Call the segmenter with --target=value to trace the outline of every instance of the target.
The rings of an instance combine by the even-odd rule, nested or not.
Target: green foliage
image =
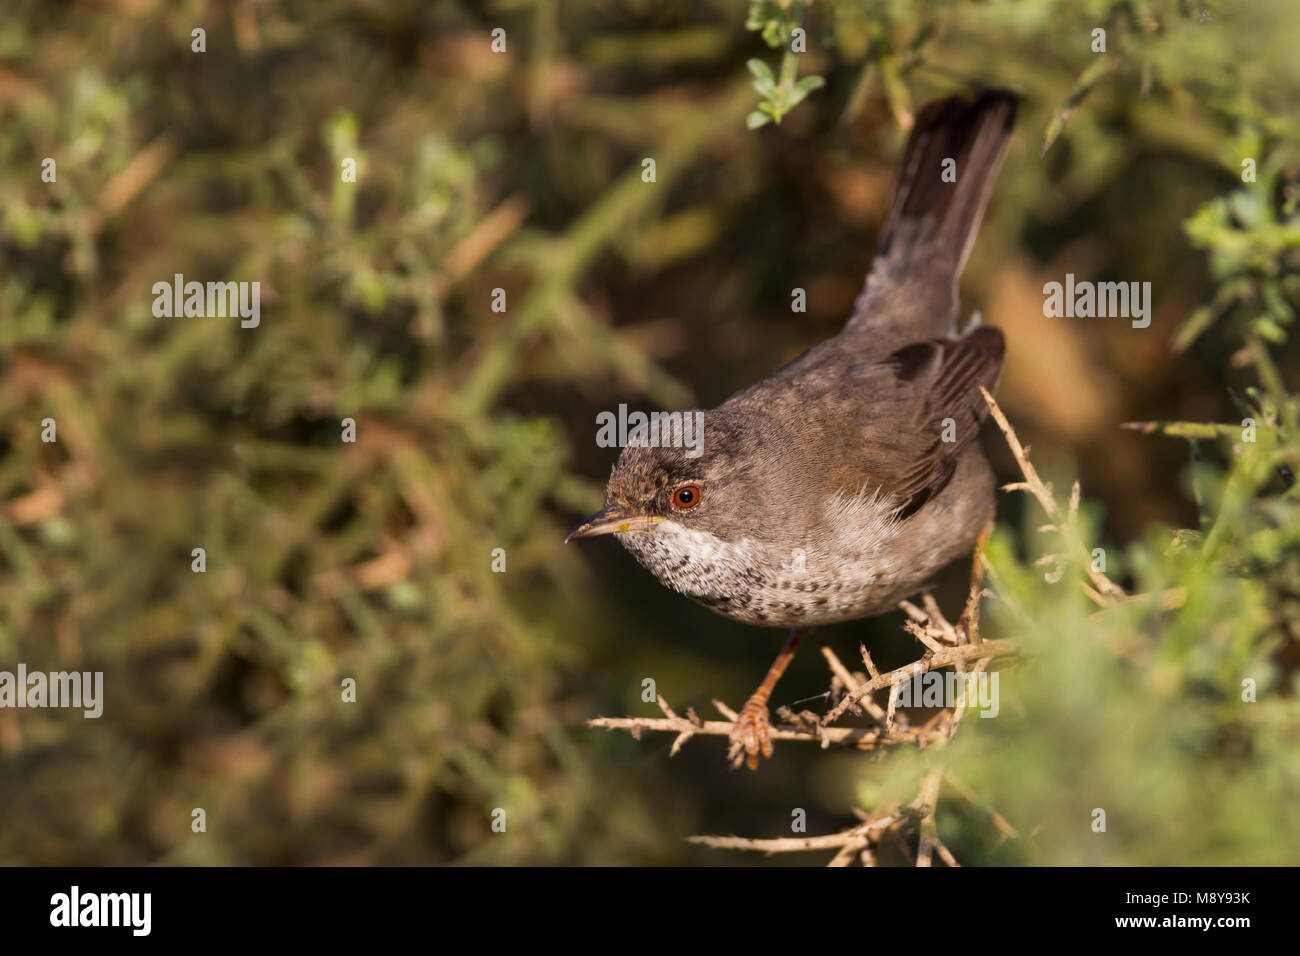
[[[753,75],[753,86],[762,98],[757,109],[747,116],[746,125],[751,131],[772,122],[777,123],[810,93],[824,86],[824,77],[810,75],[796,81],[798,52],[794,48],[794,31],[802,27],[806,4],[797,0],[753,0],[745,26],[747,30],[758,31],[769,48],[783,49],[779,81],[765,61],[755,58],[747,60],[747,67]]]
[[[691,831],[785,835],[792,805],[835,827],[894,788],[910,800],[925,753],[838,762],[785,746],[757,776],[727,775],[720,750],[697,740],[679,756],[582,728],[596,713],[652,713],[639,688],[649,674],[676,706],[744,699],[780,640],[712,617],[654,586],[617,548],[564,549],[565,525],[598,503],[611,452],[591,446],[594,409],[710,405],[838,329],[861,280],[901,137],[915,105],[979,82],[1025,94],[1019,133],[966,279],[967,302],[986,300],[1000,277],[1054,268],[1079,244],[1105,268],[1160,279],[1167,308],[1142,340],[1080,327],[1103,369],[1123,368],[1123,405],[1090,444],[1064,427],[1046,390],[1015,389],[1015,371],[1058,360],[1033,334],[1011,335],[1006,411],[1048,461],[1078,449],[1088,495],[1073,542],[1045,541],[1013,498],[1003,499],[988,633],[1024,641],[1024,663],[1003,675],[1000,718],[969,717],[947,752],[964,780],[1023,834],[1000,845],[982,813],[945,793],[938,825],[962,862],[1295,862],[1297,787],[1295,660],[1297,610],[1295,336],[1296,28],[1284,5],[1046,0],[994,4],[891,0],[733,4],[467,4],[302,2],[73,5],[18,0],[0,31],[0,668],[104,670],[107,702],[98,722],[57,710],[0,713],[0,863],[583,863],[716,861],[678,839]],[[178,272],[197,279],[262,281],[263,324],[153,316],[150,286]],[[1078,565],[1049,585],[1035,559],[1105,546],[1112,576],[1142,598],[1098,615],[1077,587]],[[895,620],[829,630],[840,650],[899,638]],[[1111,451],[1123,418],[1192,419]],[[822,689],[815,652],[787,674],[790,701]],[[1244,441],[1226,385],[1240,392],[1257,441]],[[1088,47],[1095,26],[1109,30],[1105,70]],[[756,58],[749,28],[781,56],[778,67]],[[1204,458],[1184,468],[1180,432],[1196,439]],[[789,313],[792,287],[809,289],[809,314]],[[792,28],[807,24],[809,53],[791,52]],[[42,418],[58,420],[58,444],[40,442]],[[190,30],[207,27],[207,53],[190,52]],[[1093,807],[1108,810],[1108,834],[1089,830]],[[190,832],[192,808],[207,809],[208,834]],[[342,418],[357,420],[357,444],[340,442]],[[357,704],[340,703],[343,678],[357,680]],[[508,30],[508,53],[490,52],[495,27]],[[206,548],[207,572],[190,572],[192,548]],[[57,182],[40,181],[42,158],[57,159]],[[507,809],[507,834],[490,830],[495,807]],[[640,179],[642,158],[656,159],[657,182]]]
[[[6,24],[15,58],[0,82],[28,84],[8,103],[0,155],[3,463],[0,467],[0,668],[103,670],[107,702],[98,722],[67,711],[0,711],[0,861],[37,863],[614,862],[653,849],[650,817],[634,778],[612,783],[574,725],[597,706],[581,688],[593,623],[580,624],[582,570],[573,553],[560,553],[564,522],[547,511],[592,495],[566,472],[566,441],[554,417],[459,411],[448,379],[471,336],[488,343],[490,281],[459,288],[484,219],[499,202],[490,185],[518,128],[461,129],[458,104],[475,81],[409,72],[395,30],[416,12],[395,8],[367,24],[351,21],[342,4],[263,7],[253,37],[233,32],[223,6],[56,14],[35,3]],[[195,279],[261,280],[263,317],[257,330],[221,318],[161,319],[152,315],[150,286],[178,272]],[[208,24],[208,53],[188,52],[193,23]],[[44,416],[58,420],[58,444],[39,441]],[[40,159],[57,158],[57,183],[40,182]],[[342,418],[357,420],[357,444],[340,442]],[[208,833],[190,832],[193,807],[207,810]],[[342,159],[358,159],[358,184],[343,181]],[[491,831],[493,808],[507,810],[507,834]],[[207,573],[190,571],[194,547],[206,549]],[[356,680],[357,704],[341,703],[343,679]],[[505,549],[506,573],[492,572],[495,548]],[[125,204],[112,200],[127,182],[139,188]]]
[[[1286,343],[1296,313],[1293,303],[1300,299],[1300,212],[1297,208],[1300,190],[1286,164],[1292,157],[1277,149],[1267,152],[1267,165],[1257,171],[1258,180],[1204,205],[1184,226],[1194,245],[1209,251],[1209,264],[1218,285],[1210,301],[1191,317],[1180,332],[1177,345],[1184,349],[1216,319],[1240,316],[1254,333],[1274,345]]]
[[[1300,732],[1295,673],[1279,655],[1300,636],[1300,503],[1287,476],[1300,464],[1295,397],[1274,395],[1282,414],[1262,414],[1252,441],[1223,439],[1230,464],[1199,475],[1208,488],[1208,523],[1192,536],[1153,528],[1107,570],[1128,574],[1138,598],[1101,612],[1082,597],[1078,562],[1054,585],[1018,557],[1012,536],[1002,534],[990,551],[998,582],[997,626],[1023,641],[1024,664],[1002,675],[1002,712],[996,720],[971,722],[953,748],[953,765],[978,793],[1013,822],[1036,830],[1033,839],[1006,843],[994,857],[1017,862],[1093,864],[1294,864],[1296,834],[1300,832],[1300,757],[1292,743]],[[979,819],[962,818],[950,834],[957,844],[973,848],[986,842]],[[1085,554],[1102,545],[1086,522],[1075,530]],[[1093,812],[1105,810],[1106,832],[1093,832]],[[1033,556],[1043,545],[1028,539],[1023,544]]]

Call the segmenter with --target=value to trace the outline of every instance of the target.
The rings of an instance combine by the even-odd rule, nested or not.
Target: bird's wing
[[[934,338],[908,345],[880,358],[861,358],[828,348],[835,340],[811,350],[806,359],[733,397],[727,405],[745,407],[771,420],[798,423],[787,432],[792,452],[829,488],[876,492],[894,500],[902,518],[914,513],[946,486],[963,451],[978,432],[988,410],[977,386],[994,387],[1004,355],[1003,333],[992,327],[979,327],[958,338]]]
[[[989,410],[979,390],[980,384],[991,390],[996,382],[1004,354],[1004,338],[998,329],[982,326],[957,339],[934,339],[899,348],[883,364],[893,372],[892,398],[896,408],[896,428],[884,414],[879,425],[872,425],[869,459],[863,466],[873,480],[899,503],[901,516],[911,515],[946,486],[963,451],[976,435]],[[892,431],[891,440],[883,436]]]

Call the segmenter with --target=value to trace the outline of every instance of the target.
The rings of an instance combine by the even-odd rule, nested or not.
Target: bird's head
[[[756,437],[748,441],[725,417],[715,412],[688,411],[675,416],[661,431],[644,427],[636,429],[624,447],[608,481],[604,507],[575,528],[565,541],[608,534],[626,535],[655,535],[669,530],[663,523],[712,535],[726,542],[753,533],[756,523],[761,525],[759,483],[747,445],[758,446]]]

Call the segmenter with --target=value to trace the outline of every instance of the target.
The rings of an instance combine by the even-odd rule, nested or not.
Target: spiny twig
[[[713,703],[729,720],[703,720],[690,709],[686,718],[677,715],[660,694],[658,703],[665,716],[658,718],[636,717],[600,717],[589,720],[586,726],[629,731],[636,740],[645,731],[678,733],[669,753],[674,756],[686,742],[696,735],[713,735],[727,737],[731,734],[736,714],[723,702],[715,699]],[[773,740],[798,740],[815,742],[824,748],[838,746],[867,750],[905,741],[886,738],[880,731],[872,728],[852,728],[810,727],[793,724],[780,724],[770,728]]]
[[[918,796],[911,806],[915,810],[921,813],[920,834],[916,859],[916,867],[930,867],[932,854],[937,852],[948,866],[959,866],[952,854],[939,838],[935,819],[940,785],[945,767],[941,764],[930,769],[924,778]]]
[[[1042,481],[1012,427],[1000,407],[987,389],[980,385],[980,390],[1026,480],[1002,486],[1005,491],[1026,491],[1034,496],[1050,520],[1050,524],[1040,529],[1056,531],[1067,537],[1067,527],[1075,521],[1080,498],[1080,488],[1077,482],[1073,484],[1068,512],[1063,516],[1049,485]],[[1078,548],[1078,556],[1094,587],[1084,589],[1092,600],[1102,606],[1107,606],[1127,597],[1123,589],[1094,567],[1090,557],[1080,544]]]
[[[868,844],[872,832],[882,830],[900,822],[901,817],[885,816],[837,833],[817,836],[758,839],[729,836],[712,836],[700,835],[688,837],[688,842],[717,849],[728,849],[763,852],[769,854],[781,852],[801,852],[824,849],[856,847]]]
[[[869,694],[888,686],[908,680],[932,670],[962,662],[1012,656],[1016,653],[1015,643],[1008,638],[942,649],[938,652],[931,652],[917,661],[871,679],[843,698],[824,718],[825,723],[834,722],[847,710]]]
[[[965,627],[953,627],[927,594],[923,599],[926,611],[908,602],[902,602],[910,630],[929,648],[925,657],[911,665],[881,674],[864,647],[862,653],[867,675],[850,672],[829,647],[821,650],[833,675],[832,691],[838,683],[846,694],[821,723],[829,723],[839,714],[860,704],[883,728],[878,741],[900,743],[910,739],[923,746],[943,747],[955,731],[965,713],[965,701],[960,699],[952,710],[943,710],[917,729],[900,729],[895,719],[895,681],[937,666],[941,657],[962,674],[969,659],[974,661],[972,671],[981,672],[993,658],[1015,652],[1010,640],[969,645],[967,631],[978,631],[978,614],[964,615]],[[917,866],[930,866],[935,855],[950,867],[960,864],[938,835],[936,818],[939,790],[945,775],[945,763],[937,762],[924,775],[917,797],[903,811],[892,805],[879,808],[856,826],[833,834],[810,837],[755,839],[732,836],[694,836],[689,841],[714,848],[765,852],[800,852],[838,848],[828,865],[834,867],[851,865],[855,860],[870,867],[876,864],[878,846],[886,834],[892,834],[904,855]],[[872,699],[870,688],[879,688],[891,686],[889,708],[883,711]],[[999,814],[989,809],[1004,839],[1016,832]],[[914,824],[919,834],[915,853],[908,844],[905,831]],[[982,574],[975,574],[971,584],[977,595],[983,592]],[[943,640],[956,640],[957,646],[944,646]]]

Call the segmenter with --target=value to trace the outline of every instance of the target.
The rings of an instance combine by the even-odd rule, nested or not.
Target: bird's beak
[[[616,534],[648,530],[652,525],[663,519],[657,516],[648,516],[630,515],[617,507],[611,505],[594,514],[572,530],[565,539],[565,544],[575,539],[610,534]]]

